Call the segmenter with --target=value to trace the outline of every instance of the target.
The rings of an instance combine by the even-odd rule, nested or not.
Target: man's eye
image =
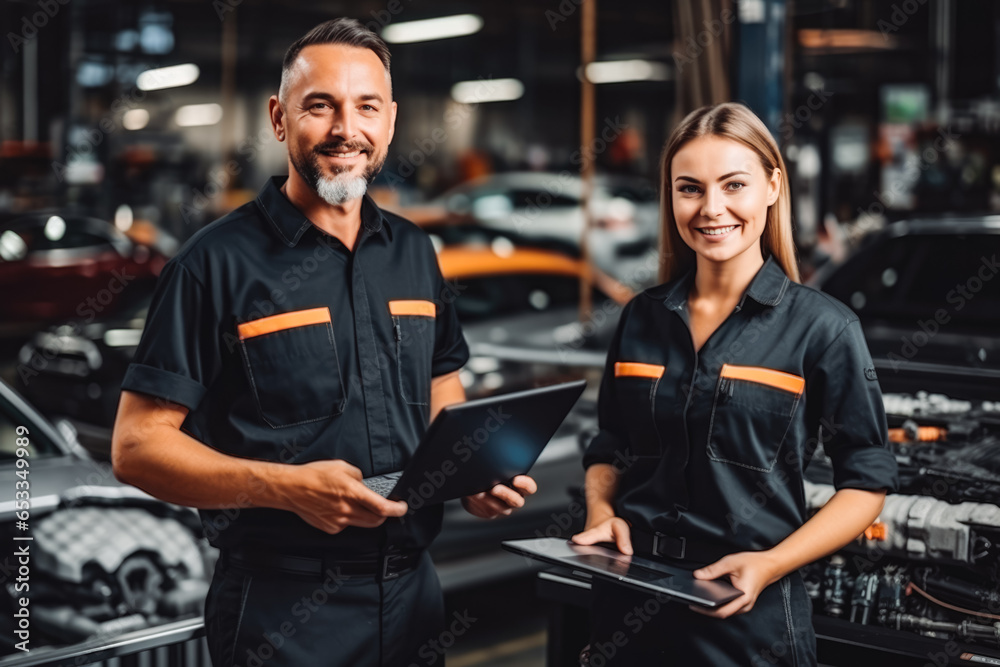
[[[325,107],[329,106],[324,103],[315,103],[309,108],[315,109],[321,107]]]
[[[362,105],[362,109],[366,111],[377,111],[377,109],[371,105]]]

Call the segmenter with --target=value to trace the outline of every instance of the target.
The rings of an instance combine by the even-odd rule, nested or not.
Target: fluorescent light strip
[[[611,61],[593,62],[587,65],[585,70],[587,79],[596,84],[615,83],[633,81],[664,81],[670,79],[670,68],[665,64],[653,61],[639,60],[622,60],[620,61]]]
[[[222,117],[222,108],[219,104],[213,103],[204,104],[186,105],[177,109],[175,116],[175,121],[179,126],[184,127],[211,125],[218,123]]]
[[[140,90],[149,91],[183,86],[192,84],[198,79],[200,71],[197,65],[188,63],[143,71],[137,78],[136,85]]]
[[[387,25],[383,30],[381,36],[387,43],[410,43],[451,38],[473,34],[481,30],[484,22],[480,16],[471,14],[463,14],[431,19],[404,22]]]
[[[523,96],[524,88],[522,82],[513,78],[503,79],[484,79],[460,82],[453,85],[451,92],[452,99],[459,103],[470,104],[516,100]]]

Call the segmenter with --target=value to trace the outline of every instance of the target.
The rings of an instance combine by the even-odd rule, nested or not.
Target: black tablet
[[[636,556],[626,556],[615,550],[600,546],[582,546],[560,538],[532,538],[502,542],[502,548],[534,559],[613,580],[627,586],[666,595],[677,600],[712,609],[720,607],[744,594],[725,580],[696,580],[690,571]]]
[[[509,483],[515,476],[527,473],[587,386],[585,379],[473,400],[443,408],[429,427],[410,461],[402,471],[365,479],[364,484],[391,500],[405,500],[412,509],[486,491],[499,483]]]

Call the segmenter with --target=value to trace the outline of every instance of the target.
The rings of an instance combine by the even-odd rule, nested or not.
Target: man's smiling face
[[[281,104],[283,111],[279,123],[289,144],[289,157],[296,171],[308,185],[330,204],[340,204],[363,195],[367,185],[383,166],[394,131],[396,104],[392,101],[389,76],[378,56],[370,49],[334,44],[309,45],[301,50],[282,87]]]

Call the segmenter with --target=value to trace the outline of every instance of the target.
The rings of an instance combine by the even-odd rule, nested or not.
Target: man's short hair
[[[386,44],[380,36],[356,20],[348,18],[338,18],[321,23],[291,44],[284,56],[279,91],[279,100],[284,104],[289,73],[302,49],[308,46],[322,44],[336,44],[369,49],[378,56],[384,67],[387,77],[390,76],[390,53]]]

